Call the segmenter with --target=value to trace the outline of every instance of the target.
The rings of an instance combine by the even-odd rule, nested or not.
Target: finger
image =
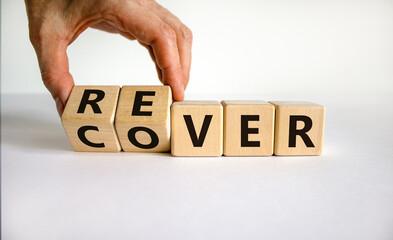
[[[90,26],[92,28],[93,28],[104,31],[111,33],[119,33],[119,31],[114,27],[110,24],[104,21],[97,23]]]
[[[174,29],[176,33],[177,37],[177,42],[180,59],[181,64],[183,72],[183,84],[185,90],[189,82],[191,65],[192,54],[191,52],[193,37],[192,31],[186,26],[174,15],[170,11],[163,7],[159,4],[155,2],[151,2],[153,3],[149,6],[153,12]]]
[[[136,38],[134,36],[127,32],[120,31],[118,30],[120,34],[121,35],[126,38],[130,40],[136,40]]]
[[[115,26],[122,31],[128,32],[139,41],[152,47],[156,62],[162,73],[162,82],[172,88],[173,96],[175,100],[182,101],[184,97],[183,75],[177,46],[176,33],[172,28],[147,8],[137,4],[130,3],[122,8],[113,13],[118,17],[116,19],[108,20],[116,24],[118,18],[119,23]]]
[[[129,33],[127,32],[122,31],[117,29],[111,24],[107,22],[103,21],[96,24],[91,25],[90,27],[96,29],[101,30],[107,32],[116,34],[117,33],[130,40],[136,40],[136,38]]]
[[[58,112],[61,117],[63,112],[69,96],[74,85],[74,82],[72,76],[69,71],[69,66],[68,59],[66,51],[68,43],[52,39],[47,41],[43,41],[40,46],[36,48],[37,55],[40,67],[42,78],[44,84],[51,94],[55,101]]]
[[[154,52],[151,46],[144,44],[140,42],[139,43],[147,49],[152,60],[155,64],[156,70],[159,78],[162,83],[162,74],[161,70],[158,66],[156,62],[156,58],[154,54]]]

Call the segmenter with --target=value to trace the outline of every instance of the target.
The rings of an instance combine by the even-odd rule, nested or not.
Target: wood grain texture
[[[244,100],[246,101],[222,101],[224,116],[224,150],[223,152],[225,156],[268,156],[273,154],[274,124],[274,117],[275,109],[273,105],[266,102],[257,100],[251,101]],[[249,129],[252,133],[246,134]],[[243,123],[243,130],[242,127],[242,121]],[[242,138],[242,133],[243,135],[243,141]]]
[[[172,96],[170,86],[123,86],[121,90],[116,115],[115,124],[119,139],[123,150],[131,152],[168,152],[170,149],[170,108],[172,101]],[[135,133],[135,141],[136,141],[143,146],[135,145],[129,138],[129,131],[134,128],[138,128],[139,127],[151,129],[153,132],[148,133],[148,130],[140,130]],[[153,137],[155,133],[158,138],[158,143],[154,144]],[[143,114],[133,114],[134,107]],[[138,104],[138,100],[143,101],[142,105]]]
[[[325,109],[323,106],[308,102],[284,101],[274,101],[270,102],[274,105],[276,109],[275,128],[275,134],[274,155],[321,155],[323,148],[323,141],[325,118]],[[290,141],[290,125],[291,120],[294,124],[291,130],[295,129],[299,131],[306,130],[308,125],[311,127],[305,134],[304,139],[301,135],[295,134],[291,134],[295,144],[291,146]],[[307,136],[311,141],[313,146],[307,146]],[[312,119],[309,125],[306,120]],[[295,118],[299,118],[296,122]]]
[[[89,152],[119,152],[121,149],[114,126],[114,122],[115,114],[120,87],[118,86],[74,86],[62,116],[62,123],[74,151]],[[92,105],[86,104],[83,113],[78,113],[83,95],[88,96],[88,100],[93,101],[98,98],[98,95],[94,93],[87,94],[86,90],[99,91],[104,93],[103,99],[95,103],[98,105],[100,113],[94,112]],[[84,126],[90,126],[96,128],[96,130],[91,129],[83,132],[86,140],[94,144],[99,144],[99,147],[93,147],[83,143],[81,139],[78,135],[78,131],[80,132]]]
[[[176,102],[172,104],[171,111],[172,118],[171,121],[171,138],[172,156],[221,156],[223,149],[223,114],[222,105],[216,101],[185,101],[181,102]],[[189,128],[186,123],[186,118],[194,127],[194,132],[200,141],[201,139],[203,125],[208,126],[202,146],[196,146],[191,137],[192,133],[190,133]]]

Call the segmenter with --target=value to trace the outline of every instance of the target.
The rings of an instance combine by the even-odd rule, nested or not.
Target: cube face
[[[91,152],[119,152],[121,149],[114,126],[114,119],[120,87],[118,86],[74,86],[62,116],[62,123],[65,130],[70,141],[74,151]]]
[[[170,150],[170,108],[172,101],[172,96],[170,86],[123,86],[121,90],[116,115],[115,125],[121,145],[124,151],[135,152],[166,152]]]
[[[324,129],[325,119],[325,109],[323,106],[307,102],[276,101],[272,102],[276,109],[275,134],[274,155],[320,155],[322,152]]]
[[[274,116],[275,110],[273,105],[263,101],[222,101],[224,112],[224,156],[269,156],[273,154],[274,124]]]
[[[223,149],[223,112],[222,105],[216,101],[184,101],[182,102],[176,102],[172,104],[171,111],[172,118],[171,123],[172,128],[171,131],[171,150],[173,156],[221,156]]]

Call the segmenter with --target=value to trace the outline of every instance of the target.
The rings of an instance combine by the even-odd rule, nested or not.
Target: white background
[[[366,99],[344,104],[324,99],[327,110],[324,150],[322,156],[294,157],[239,157],[195,158],[173,157],[169,154],[129,153],[93,153],[73,152],[52,103],[50,96],[32,95],[3,97],[2,116],[2,240],[75,240],[184,239],[235,240],[244,239],[301,240],[393,240],[393,140],[393,103],[371,102]]]
[[[393,239],[393,22],[393,1],[270,1],[178,0],[160,2],[184,21],[194,32],[193,62],[191,80],[185,96],[189,99],[220,99],[309,100],[326,106],[326,120],[324,152],[318,157],[176,158],[166,154],[119,153],[111,154],[73,152],[58,117],[53,101],[42,85],[34,52],[28,40],[27,22],[22,0],[2,0],[2,60],[1,165],[2,189],[2,240],[131,239],[312,239],[389,240]],[[121,37],[88,29],[68,50],[72,73],[77,84],[159,84],[153,64],[144,48]]]
[[[180,18],[194,32],[193,61],[190,84],[185,98],[199,99],[205,96],[219,101],[222,97],[254,98],[279,97],[302,97],[328,95],[334,97],[353,95],[393,95],[393,0],[351,1],[346,0],[316,1],[204,0],[170,0],[158,1]],[[131,42],[119,36],[88,28],[68,50],[71,71],[77,84],[104,84],[121,85],[144,84],[159,84],[155,69],[147,51],[136,42]],[[2,0],[2,91],[6,93],[17,93],[44,92],[34,51],[29,42],[28,37],[27,19],[23,1]]]

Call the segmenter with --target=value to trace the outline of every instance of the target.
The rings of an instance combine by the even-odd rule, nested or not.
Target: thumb
[[[51,94],[54,99],[56,103],[57,110],[60,116],[62,116],[63,111],[69,97],[71,93],[74,83],[73,78],[69,71],[69,66],[67,54],[66,50],[68,45],[67,42],[58,41],[50,40],[52,41],[43,42],[40,46],[36,48],[37,55],[41,72],[42,79],[44,84]]]

